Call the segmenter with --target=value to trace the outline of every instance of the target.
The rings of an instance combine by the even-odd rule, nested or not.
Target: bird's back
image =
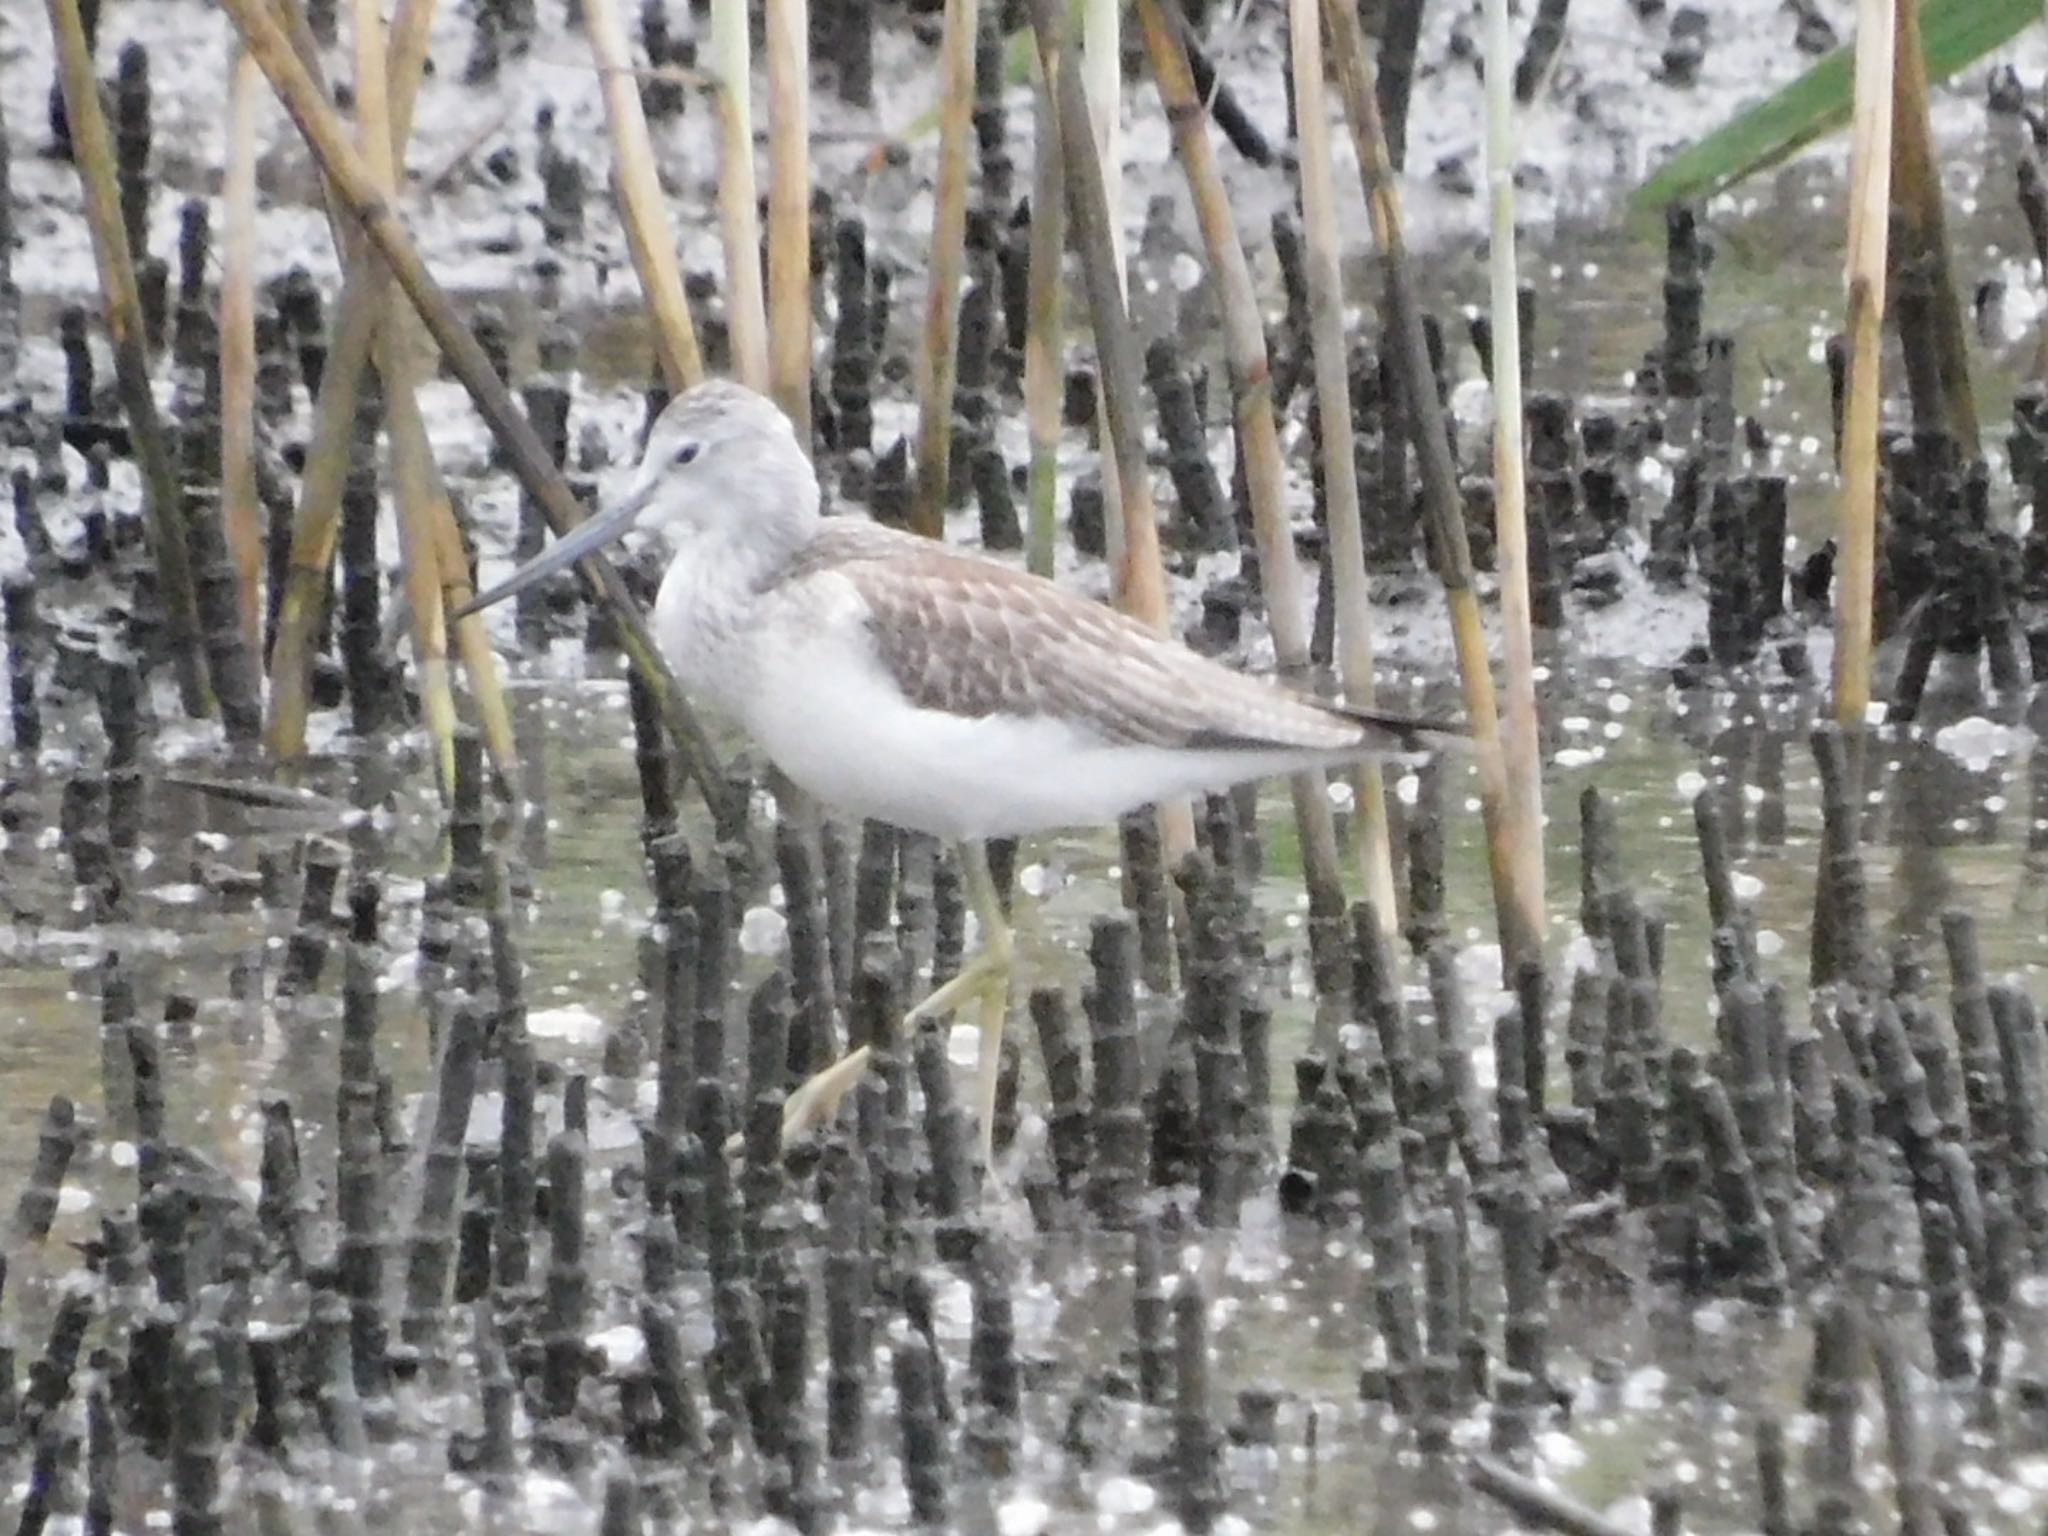
[[[857,594],[875,656],[907,697],[920,707],[961,716],[1059,717],[1097,732],[1105,743],[1162,748],[1343,753],[1361,749],[1420,750],[1438,726],[1382,712],[1349,709],[1240,673],[1196,653],[1125,614],[994,560],[858,519],[828,518],[809,547],[765,585],[764,597],[814,603],[827,585]]]

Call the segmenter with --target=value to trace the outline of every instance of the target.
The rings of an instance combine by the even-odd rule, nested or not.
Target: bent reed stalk
[[[1289,0],[1289,31],[1298,127],[1299,173],[1312,356],[1320,431],[1322,471],[1334,577],[1340,684],[1347,702],[1370,708],[1375,701],[1373,626],[1356,465],[1329,121],[1318,0]],[[1353,842],[1367,894],[1383,933],[1398,933],[1399,912],[1381,764],[1364,760],[1350,771],[1354,797]]]
[[[670,391],[679,393],[704,378],[705,368],[668,219],[653,148],[618,0],[584,0],[584,22],[598,70],[614,149],[613,184],[630,255],[654,329],[655,358]]]
[[[1374,75],[1356,8],[1340,0],[1322,0],[1326,30],[1335,58],[1382,276],[1385,332],[1402,375],[1411,437],[1419,462],[1425,509],[1445,596],[1480,783],[1480,799],[1506,979],[1526,960],[1540,960],[1540,943],[1525,923],[1516,885],[1521,864],[1514,847],[1495,690],[1463,512],[1402,225],[1398,188],[1378,108]]]
[[[339,537],[342,492],[349,468],[358,390],[382,317],[388,280],[383,265],[370,257],[352,221],[342,220],[334,231],[343,262],[343,289],[332,316],[294,516],[283,591],[277,598],[277,622],[269,662],[270,695],[264,745],[275,759],[290,760],[303,755],[311,701],[313,652],[328,597],[329,576]],[[394,46],[389,100],[393,157],[403,157],[419,80],[407,70],[424,72],[424,47],[408,43],[430,24],[435,0],[400,0],[390,23]],[[290,7],[280,19],[279,35],[290,26],[288,47],[316,97],[325,98],[318,81],[319,51],[298,7]]]
[[[432,457],[424,443],[413,443],[391,429],[392,409],[386,404],[386,431],[392,462],[404,592],[410,614],[423,716],[435,748],[436,781],[445,799],[455,793],[457,719],[447,661],[447,632],[436,547],[427,523],[434,511],[425,482]],[[388,199],[396,197],[397,177],[388,98],[389,69],[381,0],[357,0],[354,11],[356,76],[355,99],[364,162],[380,192]],[[412,400],[414,381],[410,351],[402,345],[403,328],[393,323],[401,306],[387,304],[373,348],[387,396]]]
[[[522,486],[533,495],[558,535],[584,520],[575,498],[485,354],[423,262],[415,244],[377,188],[362,157],[349,145],[345,131],[263,0],[221,0],[243,40],[259,63],[321,166],[338,201],[363,232],[410,301],[479,410]],[[723,776],[714,750],[679,692],[617,570],[600,558],[582,566],[612,612],[625,654],[654,691],[684,765],[711,808],[720,838],[746,838],[746,801]]]
[[[1028,0],[1043,71],[1053,88],[1053,116],[1060,139],[1070,227],[1083,270],[1097,353],[1106,485],[1113,479],[1119,488],[1126,526],[1122,554],[1112,567],[1112,591],[1119,607],[1157,631],[1167,631],[1168,609],[1148,465],[1143,450],[1142,370],[1136,338],[1127,313],[1111,205],[1079,72],[1061,67],[1062,20],[1059,0]],[[1162,842],[1168,861],[1177,862],[1196,847],[1190,806],[1183,801],[1159,805]]]
[[[427,350],[411,306],[386,302],[390,292],[368,281],[380,268],[331,184],[327,190],[327,220],[344,275],[343,311],[337,330],[368,319],[368,356],[354,358],[353,374],[373,360],[383,376],[384,428],[392,464],[397,515],[404,554],[408,610],[421,667],[423,710],[437,747],[438,785],[446,795],[453,788],[455,707],[445,660],[448,617],[472,596],[467,555],[416,398],[417,373]],[[388,158],[391,184],[395,188],[435,16],[434,0],[400,0],[383,41],[383,79],[367,88],[369,101],[383,100],[388,154],[373,140],[362,94],[357,104],[366,146]],[[480,614],[455,619],[454,634],[487,752],[503,782],[518,781],[518,751],[499,666]],[[294,5],[284,13],[291,45],[317,90],[320,84],[320,55],[302,12]],[[303,496],[293,546],[298,549],[311,499]],[[356,385],[350,384],[345,393],[352,418]],[[323,403],[316,402],[316,440]],[[307,610],[316,624],[320,609]]]
[[[204,665],[198,605],[176,469],[151,388],[138,283],[119,204],[113,146],[77,0],[48,0],[47,7],[58,57],[59,81],[72,140],[72,158],[80,178],[119,391],[142,481],[145,521],[163,600],[171,661],[185,714],[199,719],[214,710]]]
[[[1194,204],[1223,316],[1225,350],[1245,467],[1269,625],[1281,675],[1299,679],[1311,664],[1303,584],[1286,503],[1285,470],[1274,410],[1264,324],[1250,270],[1214,154],[1207,121],[1177,26],[1162,0],[1139,0],[1138,16],[1152,70]],[[1341,863],[1326,782],[1321,772],[1305,771],[1288,779],[1312,911],[1321,916],[1343,910]]]

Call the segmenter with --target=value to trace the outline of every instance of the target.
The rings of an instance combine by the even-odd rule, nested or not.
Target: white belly
[[[1264,754],[1174,751],[1107,744],[1054,718],[967,717],[912,707],[869,658],[807,646],[808,653],[764,669],[743,723],[782,772],[805,790],[838,811],[953,840],[1018,835],[1104,823],[1150,802],[1232,784],[1298,766],[1292,757],[1267,761]]]
[[[1298,768],[1315,759],[1314,753],[1190,752],[1116,745],[1052,717],[965,717],[914,707],[897,689],[866,639],[864,609],[828,581],[808,583],[802,604],[742,605],[704,579],[718,563],[679,560],[664,583],[656,614],[660,640],[686,691],[738,722],[783,774],[842,816],[870,818],[953,841],[1106,824],[1136,807]]]

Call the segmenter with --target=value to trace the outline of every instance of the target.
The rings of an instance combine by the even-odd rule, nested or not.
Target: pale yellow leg
[[[983,1166],[991,1166],[994,1107],[1014,956],[1013,939],[980,842],[958,844],[958,856],[967,895],[980,924],[983,947],[951,978],[905,1015],[905,1038],[924,1019],[948,1014],[972,1001],[980,1004],[980,1042],[976,1084],[976,1107]],[[784,1110],[783,1143],[785,1147],[813,1128],[830,1120],[864,1072],[870,1051],[864,1045],[809,1078],[790,1095]],[[739,1138],[734,1137],[728,1150],[737,1150]]]
[[[828,1122],[836,1113],[841,1102],[862,1077],[868,1060],[870,1046],[862,1045],[805,1080],[785,1101],[782,1125],[782,1146],[786,1148],[814,1127]]]
[[[783,1108],[780,1143],[784,1150],[811,1130],[830,1121],[847,1095],[863,1077],[869,1055],[869,1046],[862,1045],[809,1077],[787,1096]],[[723,1147],[727,1156],[738,1156],[744,1148],[744,1133],[733,1132]]]
[[[981,927],[982,947],[949,982],[932,993],[906,1016],[906,1033],[920,1020],[950,1012],[972,999],[980,1001],[980,1036],[976,1086],[976,1108],[983,1167],[993,1167],[993,1120],[1014,955],[1014,941],[981,842],[964,841],[956,847],[966,893]]]

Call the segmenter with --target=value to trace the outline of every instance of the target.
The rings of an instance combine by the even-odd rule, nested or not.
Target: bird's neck
[[[763,476],[775,487],[771,494],[765,484],[746,488],[756,493],[734,496],[727,504],[727,514],[684,533],[675,549],[677,563],[692,565],[737,600],[772,583],[777,574],[806,550],[822,526],[818,489],[808,462],[800,459],[795,472]]]

